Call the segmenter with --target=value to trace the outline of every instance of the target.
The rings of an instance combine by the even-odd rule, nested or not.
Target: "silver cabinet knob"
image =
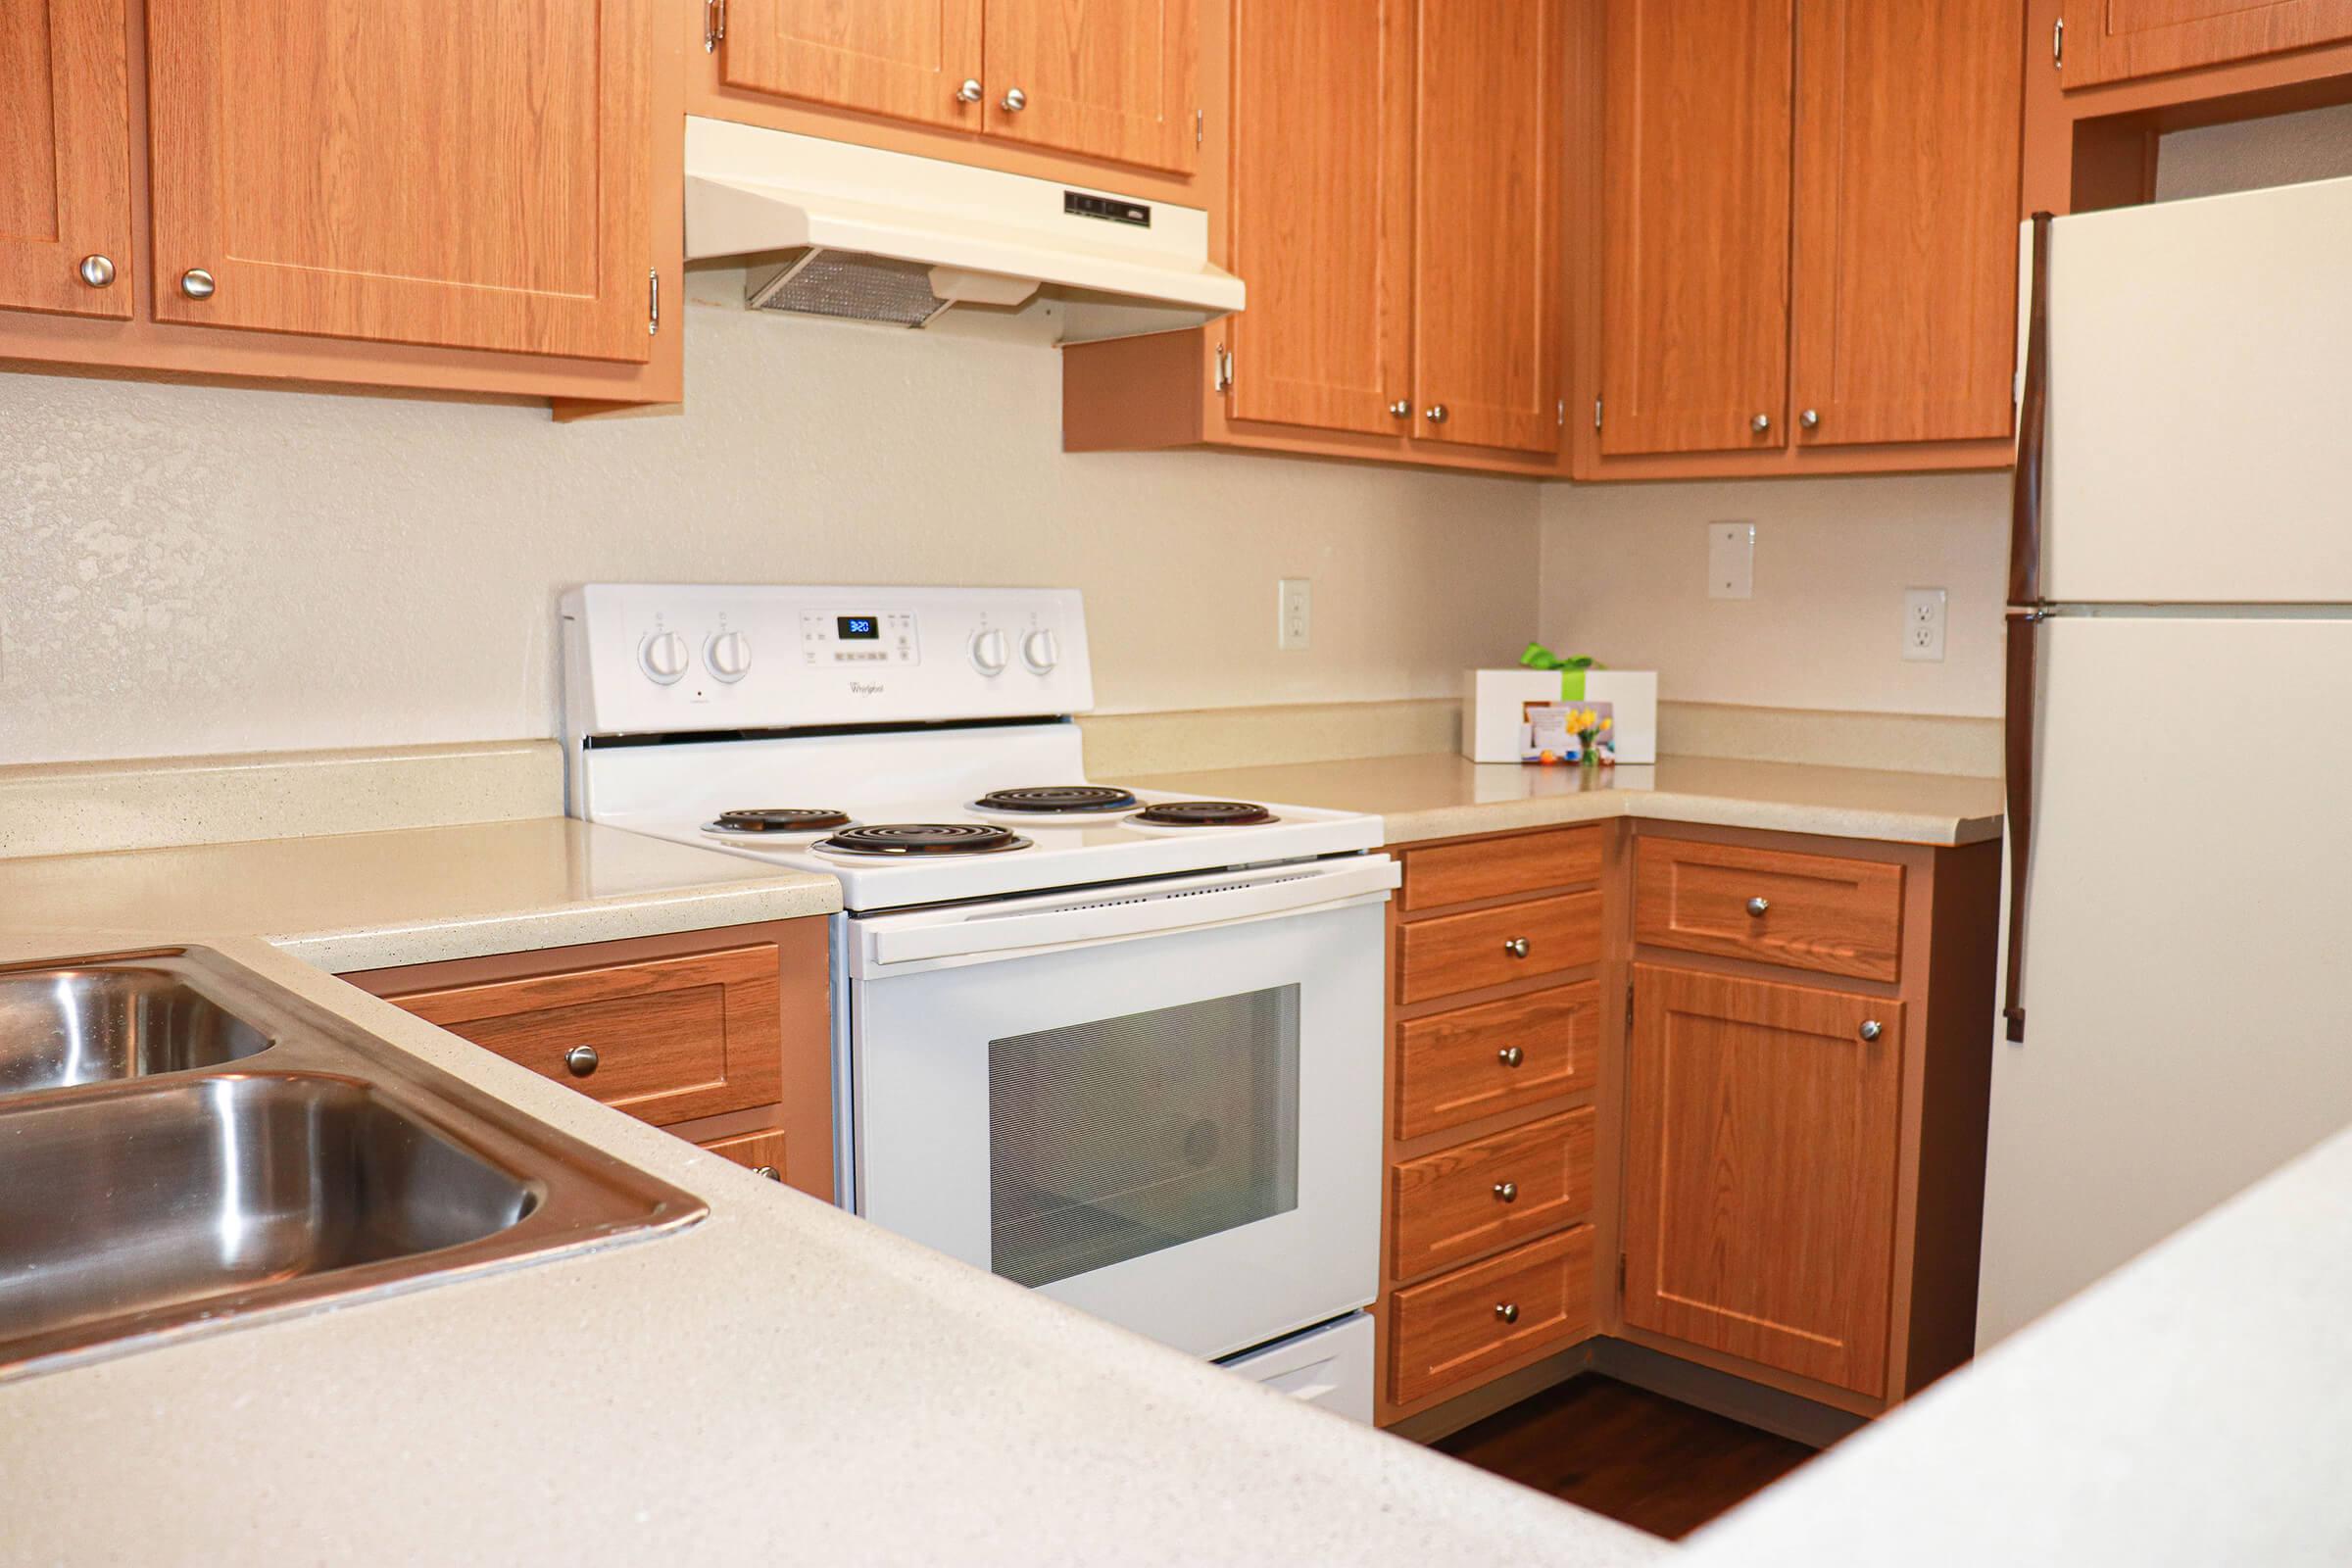
[[[1506,1203],[1514,1202],[1518,1194],[1515,1183],[1507,1181],[1494,1185],[1493,1193],[1499,1201]]]
[[[1524,1057],[1523,1048],[1511,1046],[1499,1050],[1497,1054],[1498,1061],[1506,1067],[1517,1068],[1523,1063]]]
[[[1008,90],[1001,102],[1001,107],[1007,112],[1017,113],[1025,109],[1027,102],[1025,93],[1017,87]]]
[[[1883,1025],[1877,1020],[1865,1020],[1860,1026],[1859,1035],[1864,1042],[1877,1042],[1883,1035]]]
[[[1446,423],[1449,416],[1449,411],[1446,405],[1437,404],[1426,410],[1424,414],[1425,418],[1431,422],[1441,424]]]
[[[1800,426],[1808,431],[1817,429],[1822,421],[1818,411],[1813,409],[1806,409],[1799,416]]]
[[[1406,419],[1411,416],[1412,407],[1409,400],[1400,399],[1389,405],[1389,411],[1394,417],[1400,419]]]
[[[586,1078],[597,1070],[601,1059],[598,1052],[591,1046],[582,1045],[573,1048],[565,1053],[564,1059],[566,1069],[575,1077]]]
[[[979,103],[984,95],[983,85],[978,79],[966,77],[961,83],[956,95],[958,101],[965,103]]]
[[[102,289],[111,285],[116,275],[115,265],[110,258],[102,254],[92,254],[82,259],[77,270],[79,277],[88,286],[95,289]]]
[[[754,1174],[771,1181],[781,1183],[783,1179],[779,1170],[773,1165],[763,1164],[752,1168]]]
[[[1516,1303],[1506,1302],[1495,1305],[1494,1315],[1506,1324],[1515,1324],[1521,1313]]]
[[[1505,952],[1515,959],[1526,959],[1530,953],[1530,941],[1523,936],[1505,940],[1502,945]]]
[[[1750,419],[1751,430],[1757,434],[1764,434],[1770,430],[1772,423],[1770,416],[1765,414],[1757,414]]]
[[[181,292],[189,299],[202,301],[211,297],[216,293],[216,283],[212,274],[203,269],[192,269],[183,273],[180,283]]]
[[[1752,917],[1763,917],[1771,907],[1769,900],[1759,895],[1748,899],[1745,904],[1745,911]]]

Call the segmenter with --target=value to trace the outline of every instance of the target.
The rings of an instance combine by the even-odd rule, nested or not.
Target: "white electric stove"
[[[1199,1355],[1222,1358],[1296,1394],[1368,1419],[1377,1244],[1384,903],[1398,879],[1377,817],[1253,802],[1204,801],[1089,784],[1074,716],[1093,706],[1083,605],[1073,590],[590,585],[564,597],[564,705],[571,811],[590,820],[839,878],[847,910],[832,923],[838,1185],[841,1200],[873,1221]]]

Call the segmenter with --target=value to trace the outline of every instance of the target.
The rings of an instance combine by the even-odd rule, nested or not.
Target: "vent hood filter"
[[[1207,261],[1207,215],[1202,210],[702,117],[688,117],[686,137],[686,229],[689,260],[742,257],[755,261],[747,301],[753,307],[921,326],[957,302],[1015,308],[1041,292],[1061,307],[1061,341],[1076,342],[1196,326],[1243,308],[1243,283]]]
[[[929,268],[921,264],[875,257],[856,257],[810,248],[790,254],[781,265],[752,270],[747,284],[747,304],[751,308],[922,326],[954,303],[934,294]]]

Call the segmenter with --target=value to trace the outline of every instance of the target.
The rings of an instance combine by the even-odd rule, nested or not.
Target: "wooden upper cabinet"
[[[1560,0],[1440,6],[1423,0],[1417,39],[1418,183],[1415,229],[1415,439],[1533,452],[1555,452],[1561,440],[1563,273],[1558,250],[1561,162],[1567,152],[1564,116],[1564,9]],[[1342,105],[1337,111],[1342,125],[1364,123]]]
[[[2016,308],[2022,0],[1800,0],[1798,22],[1791,400],[1800,446],[2001,438],[2010,434]]]
[[[1786,445],[1791,108],[1791,0],[1724,0],[1697,18],[1682,0],[1618,0],[1605,6],[1600,349],[1601,452],[1605,455],[1730,451]]]
[[[2064,8],[2065,41],[2062,81],[2069,88],[2230,63],[2352,38],[2352,0],[2068,0]]]
[[[8,0],[0,6],[0,306],[122,319],[130,317],[133,297],[124,14],[122,0]],[[82,276],[86,258],[93,277],[112,272],[111,281],[94,285]]]
[[[1250,309],[1221,324],[1247,373],[1237,376],[1227,404],[1232,418],[1380,435],[1400,434],[1409,426],[1391,407],[1411,399],[1412,0],[1377,0],[1350,6],[1300,5],[1295,0],[1235,0],[1233,193],[1229,235],[1233,269],[1249,284]]]
[[[1637,965],[1624,1192],[1625,1321],[1637,1327],[1875,1397],[1886,1391],[1898,1173],[1903,1003],[1885,999]]]
[[[148,0],[155,317],[165,321],[624,362],[648,360],[652,243],[649,0]]]
[[[1200,107],[1198,0],[985,0],[984,101],[987,131],[1007,140],[1180,173],[1191,173],[1197,162],[1196,114]]]
[[[721,78],[727,85],[934,125],[980,129],[985,122],[981,102],[959,95],[965,80],[984,81],[981,0],[728,0],[724,41],[719,45]]]

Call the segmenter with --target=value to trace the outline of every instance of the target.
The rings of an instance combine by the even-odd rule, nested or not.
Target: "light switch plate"
[[[1753,522],[1711,522],[1709,530],[1708,572],[1708,597],[1720,600],[1747,600],[1752,598],[1754,549],[1756,530]]]
[[[1311,636],[1311,579],[1299,577],[1278,579],[1278,649],[1286,651],[1309,648]]]

